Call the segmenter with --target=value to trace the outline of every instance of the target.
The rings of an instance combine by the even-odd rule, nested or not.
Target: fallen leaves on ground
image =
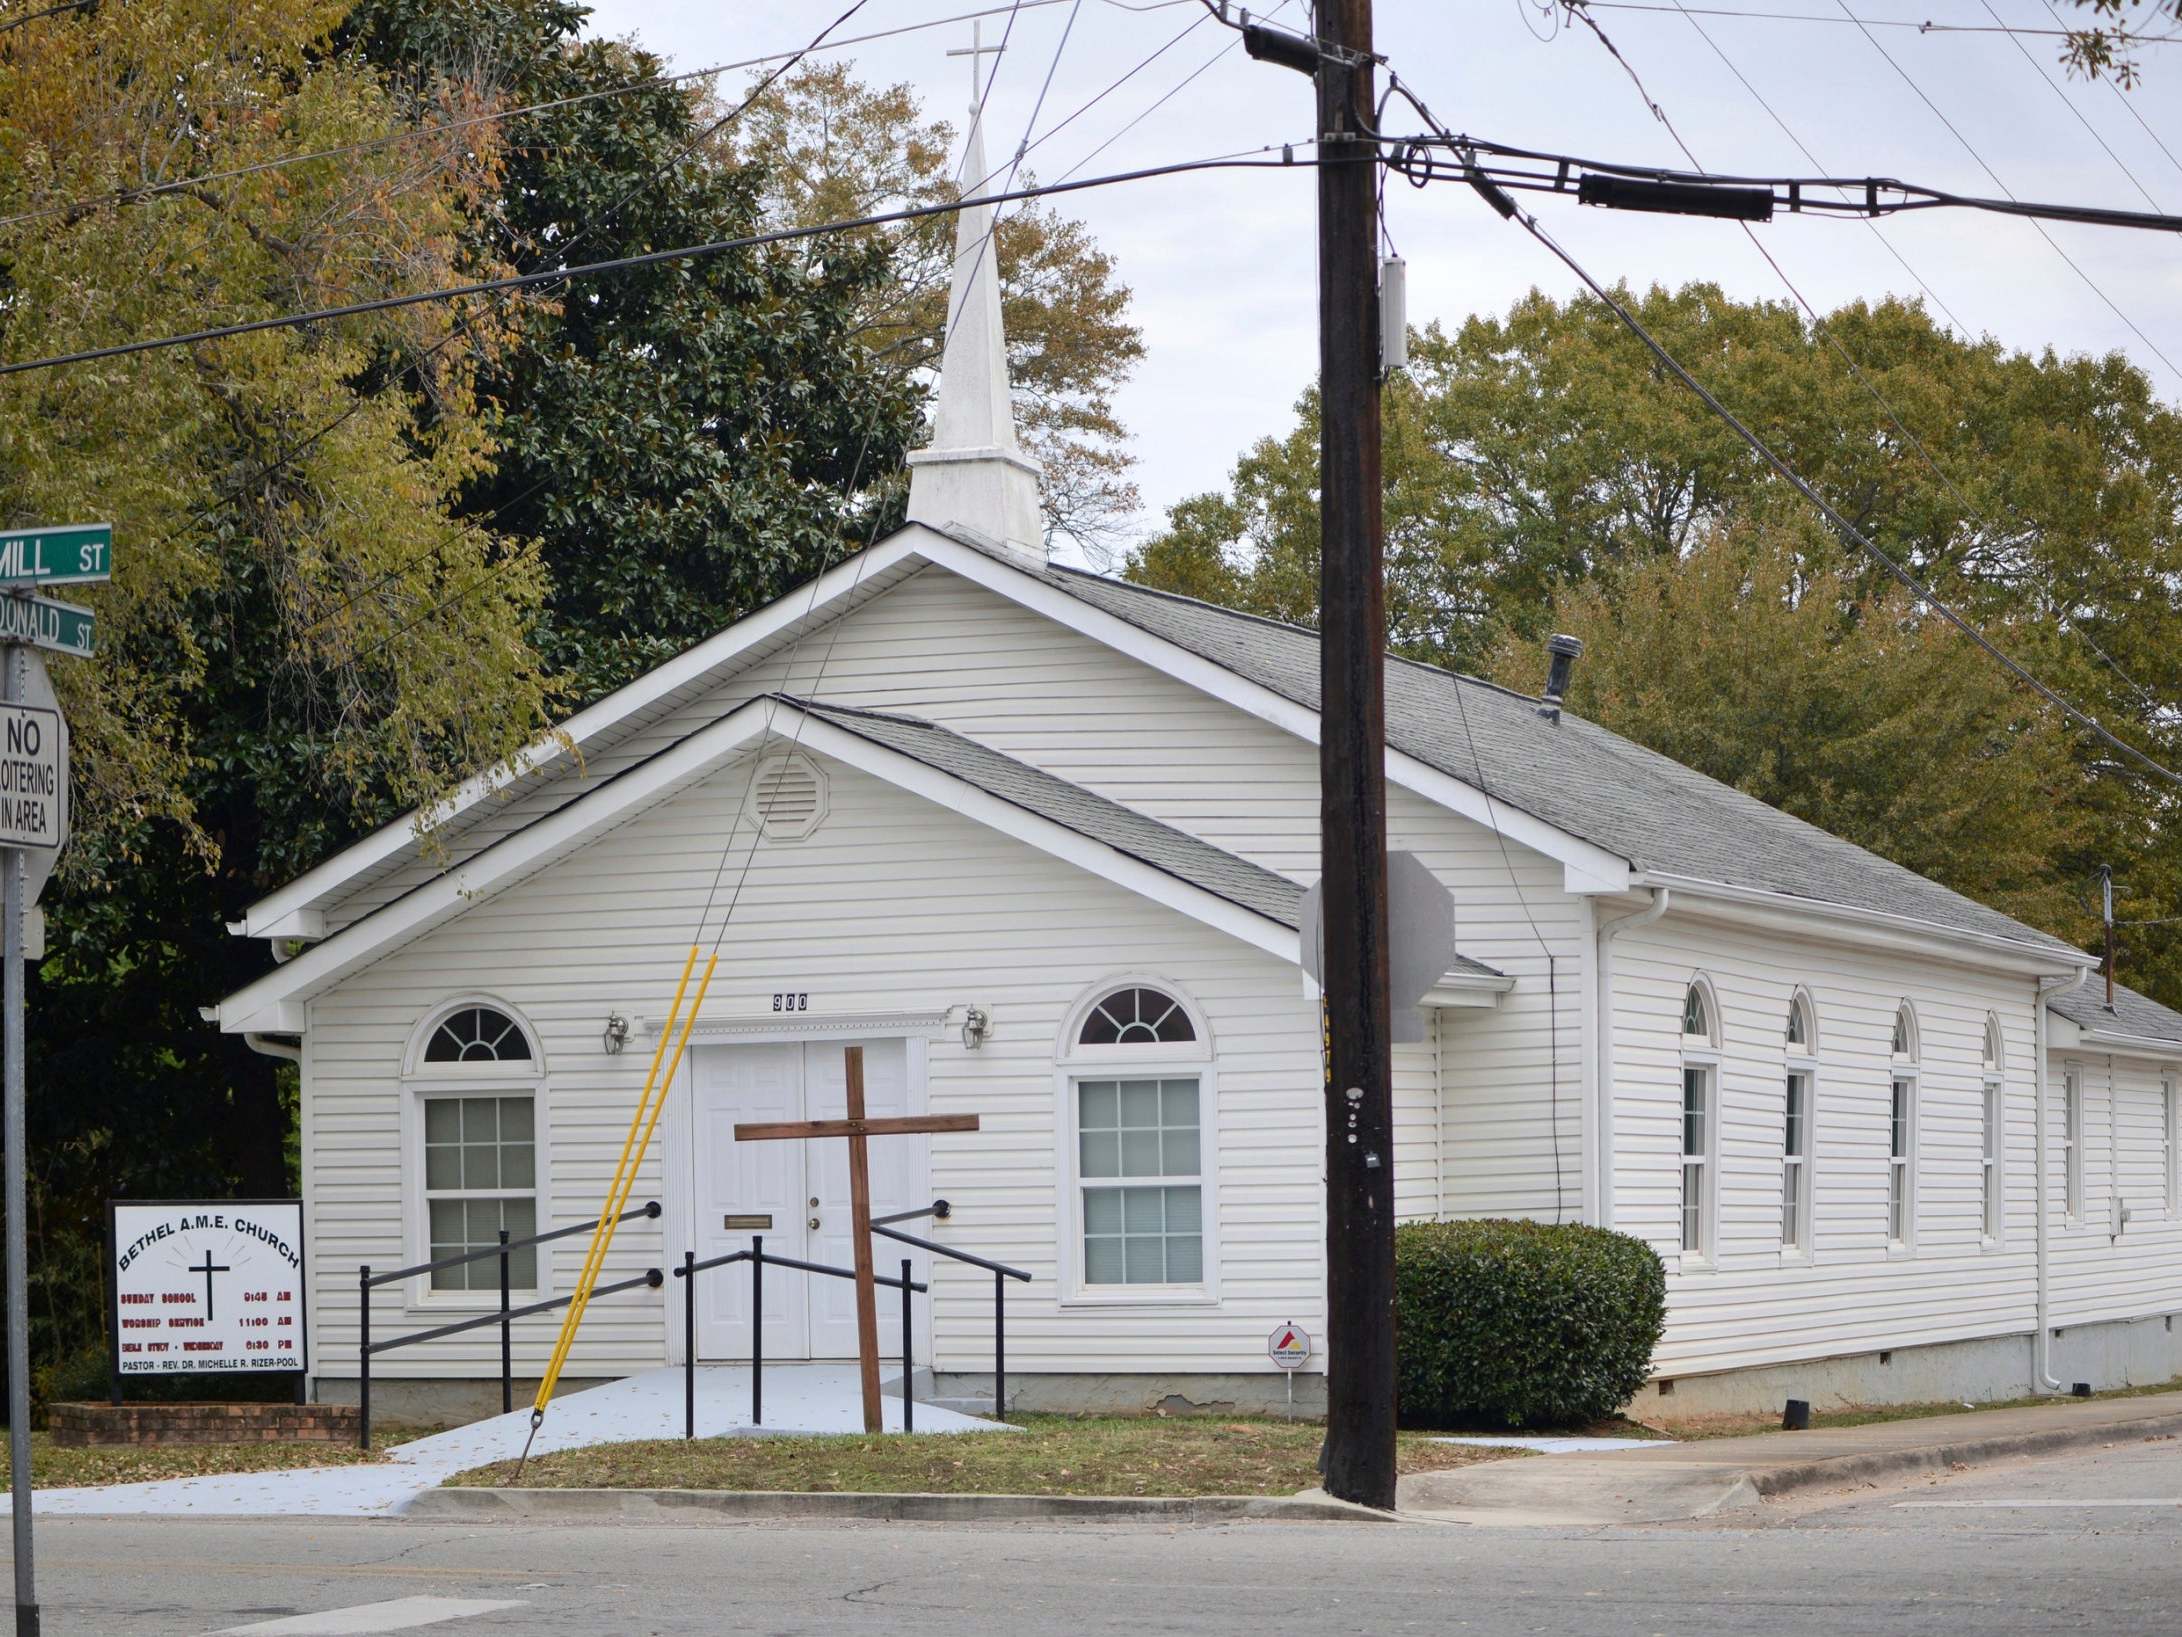
[[[1286,1495],[1317,1486],[1322,1426],[1307,1422],[1211,1420],[1169,1415],[1148,1417],[1017,1416],[1018,1432],[908,1434],[875,1439],[860,1435],[672,1440],[598,1446],[535,1457],[523,1470],[524,1487],[635,1488],[875,1493],[938,1492],[1127,1496]],[[1399,1446],[1402,1471],[1436,1470],[1522,1454],[1514,1450],[1443,1444],[1405,1434]],[[461,1485],[494,1487],[512,1477],[514,1463],[496,1463],[449,1480]]]

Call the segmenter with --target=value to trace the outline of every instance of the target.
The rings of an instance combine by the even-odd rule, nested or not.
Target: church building
[[[1009,1403],[1024,1408],[1310,1407],[1323,1403],[1323,1090],[1318,1005],[1298,957],[1302,895],[1318,874],[1318,643],[1310,632],[1048,563],[1034,465],[1017,446],[987,209],[961,212],[942,381],[903,527],[564,722],[520,763],[477,778],[434,815],[370,834],[251,907],[236,933],[268,944],[275,965],[217,1007],[219,1026],[299,1062],[312,1392],[351,1399],[359,1381],[359,1268],[419,1265],[597,1215],[691,943],[720,959],[632,1197],[662,1209],[619,1230],[608,1279],[747,1247],[834,1266],[850,1263],[845,1144],[735,1141],[734,1124],[840,1115],[846,1046],[861,1046],[871,1113],[977,1114],[978,1131],[872,1140],[874,1211],[947,1210],[902,1227],[1031,1275],[1005,1289]],[[1668,1267],[1669,1320],[1642,1403],[1672,1391],[1676,1407],[1997,1397],[2182,1375],[2182,1015],[2096,977],[2082,952],[1537,699],[1424,665],[1388,662],[1388,835],[1452,892],[1459,953],[1423,999],[1423,1040],[1396,1047],[1394,1191],[1406,1219],[1512,1216],[1607,1225],[1649,1241]],[[847,1283],[769,1269],[758,1314],[745,1269],[702,1279],[693,1341],[700,1361],[850,1359],[857,1346]],[[978,1401],[996,1368],[991,1273],[919,1251],[911,1352],[941,1397]],[[574,1383],[683,1361],[681,1281],[594,1303],[567,1369]],[[490,1325],[374,1359],[381,1408],[498,1404],[499,1338]],[[499,1309],[495,1257],[375,1289],[369,1334],[382,1341]],[[581,1234],[515,1256],[516,1305],[567,1295],[585,1255]],[[542,1371],[559,1316],[516,1322],[515,1374]],[[1316,1348],[1293,1376],[1269,1357],[1269,1337],[1293,1324]]]

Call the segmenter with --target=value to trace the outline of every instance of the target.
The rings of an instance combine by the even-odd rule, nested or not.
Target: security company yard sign
[[[1299,1326],[1291,1323],[1275,1327],[1268,1340],[1268,1355],[1279,1368],[1288,1371],[1300,1370],[1311,1356],[1312,1348],[1309,1334]]]
[[[115,1375],[302,1372],[307,1368],[302,1202],[298,1200],[253,1201],[113,1202],[111,1207]]]

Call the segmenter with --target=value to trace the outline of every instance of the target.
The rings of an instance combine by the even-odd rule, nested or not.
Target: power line
[[[1790,21],[1833,25],[1858,24],[1863,26],[1913,30],[1921,34],[1998,34],[2071,39],[2084,31],[2059,27],[2052,29],[2027,28],[2001,23],[1996,26],[1878,18],[1860,15],[1848,16],[1715,7],[1694,8],[1699,15],[1748,20]],[[1642,3],[1638,0],[1577,0],[1582,9],[1674,14],[1682,9],[1671,4]],[[2128,45],[2182,43],[2182,33],[2155,35],[2126,35]]]
[[[1746,220],[1739,224],[1750,242],[1811,321],[1813,332],[1826,342],[1895,429],[1969,515],[1988,528],[1994,527],[1991,518],[1965,493],[1903,418]],[[2058,622],[2074,633],[2148,707],[2157,708],[2151,693],[2132,678],[2092,635],[2061,611],[2059,592],[2049,575],[2043,588]],[[1809,149],[1747,79],[1687,7],[1680,7],[1697,33],[1760,104],[1809,162],[1819,166]],[[1657,101],[1646,90],[1633,67],[1609,41],[1595,19],[1582,19],[1622,65],[1690,163],[1701,171],[1703,167]],[[1948,310],[1897,251],[1895,256],[1942,309]],[[1891,251],[1894,247],[1867,217],[1864,225]],[[1845,447],[1852,442],[1846,428],[1836,418],[1835,431]],[[2028,527],[2037,527],[2011,506],[2010,511]],[[1564,0],[1573,14],[1581,0]]]
[[[2149,138],[2178,170],[2182,172],[2182,160],[2149,123],[2138,108],[2134,99],[2117,84],[2113,75],[2101,75],[2110,90]],[[2049,14],[2059,23],[2062,19],[2050,0],[2041,0]]]
[[[1469,133],[1434,133],[1417,136],[1382,135],[1393,152],[1386,162],[1418,184],[1440,179],[1490,183],[1504,189],[1559,194],[1610,207],[1684,211],[1684,200],[1651,200],[1651,187],[1626,191],[1638,197],[1624,198],[1607,189],[1591,197],[1591,183],[1608,178],[1650,184],[1688,184],[1710,190],[1734,210],[1708,208],[1695,214],[1737,215],[1748,209],[1753,220],[1770,220],[1775,214],[1872,218],[1943,209],[1963,209],[2024,219],[2182,234],[2182,216],[2100,206],[1966,194],[1886,177],[1758,175],[1694,171],[1605,160],[1512,145]],[[1444,173],[1432,154],[1445,148],[1459,157]],[[1522,163],[1504,166],[1477,163],[1479,153]],[[1750,197],[1730,199],[1737,191]]]
[[[2061,87],[2018,39],[2011,39],[2011,43],[2056,97],[2121,171],[2124,176],[2155,211],[2165,209],[2091,122],[2078,105],[2063,92]],[[1979,0],[1985,10],[1998,21],[1999,15],[1988,0]]]
[[[605,223],[615,221],[636,195],[650,188],[726,125],[745,114],[767,90],[862,9],[868,0],[856,0],[798,51],[776,58],[781,65],[762,79],[740,102],[684,144],[675,153],[612,200],[599,215],[577,225],[574,232],[559,245],[563,255]],[[306,626],[303,635],[315,632],[357,605],[363,599],[441,554],[456,536],[449,535],[386,571]],[[260,469],[255,481],[261,483],[323,440],[361,410],[366,400],[358,395],[333,419]],[[471,331],[469,314],[458,314],[455,326],[418,359],[420,364]],[[185,526],[194,527],[240,496],[240,489],[196,511]],[[536,493],[546,480],[542,478],[520,494],[498,504],[487,516],[495,519]],[[369,658],[385,646],[384,640],[359,658]],[[392,635],[402,635],[419,623],[412,620]],[[164,538],[171,540],[181,532],[175,529]]]
[[[2010,201],[2016,198],[1983,156],[1869,29],[1858,21],[1859,30],[1877,52],[1950,133]],[[2061,246],[2034,216],[2033,228],[2108,308],[2139,338],[2177,380],[2182,380],[2182,367],[2178,367],[2150,337]],[[1837,0],[1844,15],[1856,21],[1845,0]]]
[[[0,364],[1,376],[324,322],[427,303],[527,288],[686,260],[949,213],[968,206],[993,205],[1185,173],[1219,169],[1288,168],[1326,163],[1319,159],[1265,159],[1226,157],[1173,163],[1059,183],[1041,185],[816,224],[791,226],[720,240],[322,308],[33,359]],[[1258,155],[1274,150],[1270,144],[1237,152]]]
[[[342,145],[278,157],[242,166],[55,203],[0,218],[0,229],[50,217],[133,203],[300,164],[347,157],[406,142],[420,141],[481,126],[714,77],[737,70],[799,60],[817,51],[833,51],[1023,9],[1078,3],[1074,0],[1020,0],[1020,5],[997,5],[956,15],[843,38],[818,47],[811,46],[637,80],[584,93],[485,112],[464,118],[394,131]],[[1128,4],[1123,0],[1099,0],[1103,4],[1125,11],[1144,13],[1193,4],[1197,0],[1149,0],[1142,4]]]
[[[1916,575],[1857,528],[1651,335],[1634,313],[1552,237],[1535,216],[1504,196],[1494,207],[1520,225],[1555,256],[1601,301],[1671,375],[1693,393],[1776,474],[1791,485],[1844,537],[1866,552],[1921,602],[1954,626],[2010,673],[2070,719],[2137,764],[2171,782],[2182,786],[2182,776],[2121,738],[2014,659],[1941,598]],[[1459,146],[1462,139],[1451,133],[1405,85],[1399,92],[1448,145]]]
[[[1097,146],[1085,154],[1059,178],[1064,181],[1075,175],[1205,73],[1233,52],[1241,43],[1239,38],[1230,41],[1162,95],[1146,106]],[[1269,22],[1286,10],[1293,0],[1278,0],[1278,4],[1260,20]],[[1192,30],[1183,30],[1184,36]]]

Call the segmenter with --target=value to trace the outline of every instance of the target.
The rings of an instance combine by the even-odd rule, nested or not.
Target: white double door
[[[846,1113],[845,1042],[801,1042],[703,1046],[692,1049],[693,1246],[699,1261],[748,1247],[762,1231],[766,1253],[845,1269],[853,1266],[847,1142],[839,1137],[736,1142],[736,1123],[843,1118]],[[800,1270],[767,1266],[762,1283],[764,1353],[769,1359],[854,1359],[858,1352],[853,1282]],[[699,1276],[696,1350],[701,1360],[747,1359],[752,1346],[751,1269],[740,1264]],[[871,1209],[879,1217],[931,1203],[926,1137],[869,1138]],[[909,1043],[901,1039],[862,1040],[866,1115],[893,1116],[913,1113]],[[882,1287],[878,1293],[882,1360],[900,1357],[900,1292]],[[899,1275],[895,1245],[875,1235],[874,1256],[880,1275]],[[925,1268],[921,1254],[913,1258],[918,1279]],[[920,1295],[917,1332],[924,1329]]]

